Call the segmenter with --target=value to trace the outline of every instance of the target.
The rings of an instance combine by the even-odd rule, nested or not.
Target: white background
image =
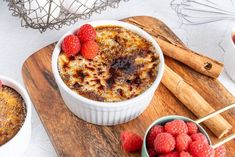
[[[85,21],[81,20],[72,26],[68,27],[68,25],[59,31],[53,30],[54,31],[49,30],[42,34],[40,34],[38,30],[34,30],[29,28],[22,28],[20,25],[20,21],[18,17],[13,17],[8,9],[6,2],[0,1],[0,74],[8,76],[23,84],[21,73],[22,64],[33,52],[45,46],[58,40],[65,32],[81,23],[85,23],[87,21],[103,19],[120,19],[131,16],[138,15],[147,15],[157,17],[166,23],[187,45],[189,47],[194,50],[223,62],[224,52],[221,47],[226,46],[225,38],[231,27],[235,21],[224,21],[201,25],[192,26],[186,25],[182,26],[176,14],[170,7],[170,0],[131,0],[128,2],[121,2],[120,7],[115,9],[109,8],[100,14],[94,14],[91,19]],[[32,124],[32,139],[29,147],[23,157],[50,157],[57,156],[42,125],[34,108],[33,107]],[[219,79],[226,87],[235,96],[235,85],[223,71]],[[216,0],[212,1],[216,3]]]

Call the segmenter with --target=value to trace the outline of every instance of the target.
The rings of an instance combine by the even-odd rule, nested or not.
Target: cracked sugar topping
[[[26,110],[24,101],[20,94],[13,89],[7,86],[3,85],[1,89],[0,90],[0,146],[4,144],[14,137],[18,132],[22,126],[24,122],[26,114]]]
[[[104,26],[100,27],[95,27],[97,36],[96,41],[99,46],[99,51],[96,57],[91,60],[87,60],[79,54],[78,55],[69,57],[62,51],[61,52],[58,59],[58,68],[61,78],[68,87],[80,95],[93,100],[107,102],[116,102],[126,100],[138,96],[151,86],[158,74],[158,67],[160,62],[159,57],[153,45],[141,36],[122,27],[114,26]]]

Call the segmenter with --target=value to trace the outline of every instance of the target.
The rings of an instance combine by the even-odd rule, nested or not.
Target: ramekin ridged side
[[[66,92],[63,88],[59,87],[61,95],[65,103],[70,110],[72,112],[77,116],[82,119],[90,123],[101,125],[114,125],[124,123],[129,121],[137,117],[146,109],[150,102],[153,96],[149,95],[149,97],[145,99],[139,100],[141,101],[131,103],[124,106],[120,107],[117,106],[112,108],[108,108],[96,106],[92,106],[89,104],[83,101],[79,100],[75,100],[71,97]]]
[[[128,100],[117,102],[101,102],[92,100],[84,97],[76,93],[69,88],[63,81],[60,76],[58,69],[58,57],[61,50],[60,46],[62,42],[64,37],[76,31],[76,29],[72,30],[67,33],[59,40],[54,49],[52,56],[52,71],[60,91],[62,97],[65,103],[72,113],[73,112],[76,116],[90,123],[101,125],[114,125],[124,123],[129,121],[139,116],[147,107],[152,99],[154,93],[158,86],[163,75],[164,69],[164,58],[161,50],[159,46],[155,40],[146,32],[139,28],[133,25],[123,22],[112,20],[108,20],[104,21],[99,21],[89,22],[93,27],[100,26],[110,25],[119,26],[123,27],[131,31],[136,33],[152,43],[155,48],[157,53],[159,54],[160,62],[158,70],[158,74],[155,80],[151,86],[145,91],[141,94],[134,98]]]

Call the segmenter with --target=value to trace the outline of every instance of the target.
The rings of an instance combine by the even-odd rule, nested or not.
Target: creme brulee
[[[21,128],[24,122],[26,116],[26,112],[25,103],[23,99],[20,94],[13,89],[7,86],[3,85],[0,90],[0,146],[4,144],[14,137],[18,132]]]
[[[122,27],[116,26],[103,26],[101,27],[96,27],[96,31],[97,35],[96,40],[99,46],[99,53],[94,59],[90,60],[85,59],[79,54],[73,57],[67,57],[65,53],[62,50],[58,59],[58,68],[61,78],[68,87],[80,95],[93,100],[105,102],[116,102],[125,100],[136,97],[150,87],[156,78],[158,73],[158,66],[160,62],[159,57],[153,45],[141,36]]]

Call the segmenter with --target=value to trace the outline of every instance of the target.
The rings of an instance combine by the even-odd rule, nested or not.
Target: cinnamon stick
[[[161,82],[182,102],[185,106],[199,118],[204,116],[210,113],[215,111],[213,107],[212,108],[201,95],[191,86],[184,81],[183,78],[176,73],[172,70],[166,65],[165,66],[165,70],[164,75]],[[232,129],[232,126],[220,115],[218,115],[204,122],[207,127],[219,138],[220,138],[227,133]]]
[[[199,54],[190,50],[182,48],[183,47],[176,46],[170,43],[159,38],[156,38],[155,36],[155,38],[160,46],[164,54],[165,55],[175,59],[187,65],[196,71],[202,74],[209,76],[213,78],[217,78],[219,76],[223,69],[223,65],[222,63],[205,56]]]

